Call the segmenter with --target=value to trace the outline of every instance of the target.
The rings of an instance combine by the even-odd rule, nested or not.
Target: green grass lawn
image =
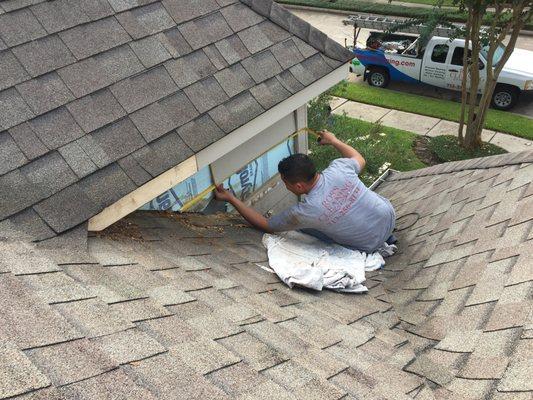
[[[356,148],[365,158],[367,162],[366,168],[360,176],[361,180],[368,185],[375,181],[387,168],[404,171],[422,168],[426,166],[415,154],[412,149],[413,142],[417,135],[409,132],[387,127],[382,127],[378,125],[344,116],[334,116],[329,128],[340,139]],[[330,146],[320,146],[314,140],[310,140],[310,146],[311,156],[320,170],[326,168],[332,160],[339,157],[338,152]]]
[[[405,93],[402,93],[391,90],[372,87],[365,84],[348,83],[339,86],[333,90],[332,94],[341,97],[360,102],[413,113],[430,116],[452,121],[458,121],[460,114],[460,104],[452,101],[428,98],[428,97]],[[528,118],[507,112],[490,109],[485,122],[485,128],[506,133],[531,140],[533,140],[533,120]]]
[[[459,145],[457,137],[449,135],[441,135],[443,136],[432,137],[429,143],[429,149],[443,162],[464,160],[506,153],[505,150],[491,143],[487,143],[483,142],[480,148],[470,151],[465,149]]]

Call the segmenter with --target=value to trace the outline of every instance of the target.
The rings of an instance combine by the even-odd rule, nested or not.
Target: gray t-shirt
[[[308,229],[318,231],[335,242],[350,248],[367,252],[373,252],[382,245],[392,233],[395,225],[395,212],[390,202],[376,193],[368,189],[359,178],[360,166],[353,158],[340,158],[331,162],[329,166],[321,174],[316,184],[302,202],[287,209],[269,219],[269,227],[274,231],[304,230]]]

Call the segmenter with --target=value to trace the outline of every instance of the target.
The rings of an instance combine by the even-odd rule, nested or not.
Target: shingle
[[[144,5],[158,1],[156,0],[107,0],[112,7],[114,11],[119,12],[125,11],[139,6]]]
[[[61,38],[77,59],[82,59],[118,46],[130,41],[130,37],[114,17],[110,17],[87,24],[77,26],[59,34]]]
[[[177,316],[172,316],[145,321],[138,324],[138,327],[155,339],[164,346],[169,347],[180,344],[187,341],[192,341],[198,337],[198,332],[191,328],[187,323],[187,322],[181,319]]]
[[[179,26],[178,28],[183,36],[191,46],[195,50],[208,45],[232,34],[233,32],[226,22],[224,18],[220,12],[216,12],[205,17],[202,17]]]
[[[100,399],[117,399],[140,400],[156,400],[156,397],[147,389],[135,383],[133,379],[128,376],[123,369],[116,369],[116,370],[105,373],[89,379],[84,380],[65,386],[60,389],[61,394],[61,398],[85,400]],[[115,3],[119,0],[111,0]],[[113,397],[108,397],[112,394]]]
[[[194,152],[198,152],[210,144],[213,143],[224,136],[224,132],[218,127],[208,115],[204,115],[199,118],[179,128],[177,132],[184,141]]]
[[[249,92],[245,92],[231,99],[224,104],[217,107],[209,112],[209,114],[216,124],[227,133],[229,133],[240,126],[262,113],[264,111],[261,107]]]
[[[151,142],[166,133],[186,123],[197,116],[198,113],[191,102],[183,92],[178,92],[170,96],[133,113],[130,117],[148,143]]]
[[[345,62],[353,58],[353,53],[343,46],[340,45],[336,42],[330,38],[327,38],[325,46],[325,55],[331,58],[336,61]]]
[[[220,11],[224,17],[231,28],[236,32],[240,31],[244,29],[262,22],[265,19],[245,5],[240,3],[238,3],[224,8]]]
[[[14,88],[11,88],[4,91],[0,92],[0,129],[7,129],[19,124],[35,116],[26,103]]]
[[[310,24],[301,18],[291,13],[290,20],[290,24],[289,31],[301,39],[307,41],[309,37],[309,33],[311,26]]]
[[[85,13],[80,3],[73,3],[68,0],[57,0],[52,2],[43,2],[32,7],[33,12],[44,27],[48,33],[54,33],[89,21],[89,17]]]
[[[323,32],[312,26],[310,28],[309,36],[308,40],[310,45],[322,52],[326,51],[325,50],[327,35]]]
[[[290,71],[302,84],[307,86],[320,78],[324,76],[331,71],[331,67],[323,60],[320,54],[318,54],[290,68]]]
[[[73,183],[77,181],[77,178],[64,160],[58,152],[54,151],[49,153],[42,157],[35,160],[21,168],[21,172],[25,175],[33,186],[38,187],[43,196],[47,197],[63,189]]]
[[[272,107],[285,99],[291,95],[291,93],[287,91],[279,81],[274,77],[250,89],[250,92],[264,109],[268,109]]]
[[[2,324],[2,331],[20,349],[26,349],[53,344],[75,339],[80,337],[80,333],[63,318],[50,306],[32,294],[28,286],[23,284],[18,278],[10,274],[1,274],[0,279],[0,313],[3,321],[11,321],[7,324]]]
[[[490,317],[490,318],[485,327],[485,331],[493,331],[523,326],[527,323],[529,314],[531,313],[531,302],[527,301],[522,301],[520,302],[516,302],[504,304],[497,304]]]
[[[0,176],[23,165],[28,161],[15,142],[12,138],[7,132],[2,132],[4,133],[0,133]]]
[[[244,394],[265,383],[267,380],[263,375],[258,373],[248,365],[242,362],[234,365],[231,365],[225,368],[221,368],[209,374],[208,379],[227,393],[232,398],[237,398]]]
[[[151,149],[165,161],[165,169],[171,168],[177,165],[193,154],[192,152],[175,131],[168,134],[158,139],[150,144]]]
[[[242,358],[257,371],[260,371],[281,363],[288,359],[280,353],[246,332],[231,336],[218,341],[221,344]]]
[[[122,169],[130,178],[137,186],[141,186],[152,178],[142,167],[135,159],[132,155],[128,155],[128,156],[118,161],[119,165]]]
[[[79,301],[55,305],[55,307],[69,322],[75,326],[85,335],[90,338],[107,335],[134,327],[132,323],[128,321],[102,301],[98,299],[90,299]]]
[[[124,116],[126,113],[112,94],[107,88],[84,97],[68,104],[67,107],[70,112],[76,121],[87,134],[99,128]]]
[[[51,346],[31,350],[27,352],[28,357],[49,377],[54,385],[59,386],[65,385],[92,377],[109,371],[119,366],[103,353],[98,348],[94,343],[86,339],[81,339],[70,342],[58,344]]]
[[[242,42],[237,35],[233,35],[228,38],[218,41],[215,45],[225,59],[230,65],[247,58],[250,54]]]
[[[117,303],[110,306],[110,308],[118,312],[122,316],[128,320],[133,322],[137,322],[172,315],[169,311],[151,299],[141,299]]]
[[[233,364],[242,360],[213,340],[206,339],[199,337],[197,341],[186,342],[171,348],[171,355],[179,356],[186,364],[201,374],[206,374],[213,371]]]
[[[95,20],[103,18],[112,15],[114,12],[107,0],[87,0],[83,2],[82,1],[81,6],[83,10],[90,20]]]
[[[164,34],[158,34],[156,35],[150,36],[140,40],[130,43],[130,46],[144,66],[147,68],[157,65],[171,58],[171,56],[162,42],[166,40]]]
[[[38,213],[40,217],[44,219],[50,227],[59,233],[71,228],[85,221],[94,215],[100,210],[87,196],[78,185],[74,184],[48,198],[34,206],[34,210]]]
[[[29,78],[28,74],[27,74],[22,66],[14,56],[10,50],[5,50],[7,51],[0,52],[0,91],[15,85]]]
[[[155,3],[116,15],[121,24],[134,39],[138,39],[149,35],[157,33],[176,25],[161,3]]]
[[[33,41],[17,47],[12,50],[18,59],[24,66],[31,76],[35,77],[62,67],[75,61],[75,59],[70,52],[57,35],[51,35],[44,38]]]
[[[179,88],[183,88],[201,79],[210,76],[218,70],[212,64],[207,56],[203,51],[200,50],[175,60],[171,60],[165,63],[165,67]]]
[[[62,146],[83,136],[83,132],[74,120],[66,108],[62,107],[61,108],[54,110],[32,120],[30,123],[34,131],[41,141],[50,149],[55,149]]]
[[[0,36],[6,44],[10,47],[33,40],[46,35],[45,31],[39,22],[28,9],[24,9],[6,14],[0,15]]]
[[[177,58],[185,55],[191,52],[192,49],[185,39],[176,27],[164,32],[160,34],[161,41],[172,56],[172,57]]]
[[[203,50],[206,54],[214,66],[219,70],[225,68],[229,65],[228,64],[220,52],[214,44],[213,44],[204,48]]]
[[[113,83],[142,71],[143,67],[129,46],[121,46],[121,47],[109,50],[93,57],[71,65],[57,71],[66,84],[78,98],[87,94],[98,90]]]
[[[203,113],[209,110],[228,99],[228,97],[214,77],[209,77],[204,80],[195,83],[184,89],[186,95],[200,113]]]
[[[177,24],[194,19],[218,9],[219,7],[215,0],[163,0],[163,4],[169,12]]]
[[[9,218],[9,219],[17,228],[19,230],[29,235],[31,241],[38,241],[50,238],[55,236],[55,232],[53,232],[35,212],[31,209],[27,209],[23,211]],[[27,275],[30,276],[37,276],[35,275]]]
[[[176,86],[163,66],[150,70],[142,74],[120,82],[111,87],[111,90],[124,109],[130,113],[158,100],[178,90]]]
[[[261,28],[261,25],[255,25],[238,33],[238,36],[251,54],[254,54],[271,46],[275,43],[267,37]]]
[[[122,197],[136,189],[136,186],[120,167],[116,164],[112,164],[79,181],[79,184],[92,202],[101,208],[105,208],[118,200]]]
[[[525,357],[511,362],[504,375],[497,387],[499,392],[529,392],[533,391],[533,383],[531,379],[533,369],[531,360]]]
[[[22,173],[18,170],[15,170],[4,175],[0,176],[0,221],[30,206],[43,197],[38,189],[39,188],[34,188]]]
[[[286,8],[279,4],[273,3],[271,7],[270,14],[270,19],[275,23],[288,31],[290,27],[290,22],[292,15]]]
[[[282,70],[275,58],[270,51],[266,51],[254,55],[242,61],[242,64],[246,70],[254,80],[256,83],[260,83],[265,80],[270,78],[282,72]]]
[[[304,58],[308,58],[317,53],[318,53],[318,50],[311,46],[306,42],[297,37],[293,37],[293,40],[297,46]]]
[[[176,356],[169,353],[144,360],[132,366],[133,373],[149,386],[154,389],[158,399],[204,399],[223,400],[227,399],[227,395],[208,382],[206,378],[197,373]]]
[[[27,7],[28,6],[29,6],[40,2],[44,0],[4,0],[0,8],[0,14],[3,12],[8,12]]]
[[[80,139],[78,143],[95,163],[101,168],[109,163],[117,160],[127,155],[140,148],[146,144],[144,140],[129,118],[125,118],[98,130]]]
[[[140,360],[166,352],[166,348],[142,331],[136,328],[126,330],[97,338],[92,341],[99,349],[116,363],[120,364],[124,364]]]
[[[0,389],[0,398],[6,398],[33,391],[50,385],[50,381],[16,346],[9,342],[3,341],[0,345],[0,375],[3,377]]]
[[[300,62],[304,60],[304,58],[298,49],[296,45],[292,39],[279,43],[272,47],[271,51],[278,61],[283,69],[285,70]]]
[[[63,272],[59,271],[57,272],[43,273],[19,276],[21,280],[30,287],[33,292],[46,303],[52,304],[77,300],[82,300],[94,297],[94,293],[90,289],[83,286],[67,275]],[[31,219],[40,218],[31,209]]]
[[[42,114],[53,109],[65,104],[74,99],[74,98],[69,90],[58,76],[56,72],[53,72],[20,84],[17,87],[20,94],[36,114]]]

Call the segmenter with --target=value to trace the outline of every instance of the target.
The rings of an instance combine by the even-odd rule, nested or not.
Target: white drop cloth
[[[363,285],[365,278],[365,271],[373,271],[381,268],[386,264],[380,252],[381,250],[385,256],[393,254],[397,246],[384,244],[384,248],[372,254],[351,250],[336,244],[328,244],[312,236],[291,230],[278,235],[268,234],[263,235],[263,244],[267,249],[269,264],[273,271],[290,287],[297,285],[317,290],[328,289],[344,292],[359,293],[368,291],[367,287]]]

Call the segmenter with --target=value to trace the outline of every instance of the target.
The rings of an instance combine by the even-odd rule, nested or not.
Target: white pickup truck
[[[386,35],[380,32],[371,32],[366,44],[366,48],[353,47],[355,56],[349,69],[358,75],[363,75],[370,85],[378,87],[386,87],[391,80],[395,80],[415,83],[424,83],[448,89],[460,91],[463,73],[463,57],[465,41],[461,39],[452,39],[434,36],[422,50],[418,50],[418,37],[413,35],[394,34]],[[492,98],[492,107],[507,111],[515,105],[521,92],[533,89],[533,51],[515,49],[500,74],[497,85]],[[486,49],[482,49],[479,60],[480,76],[480,88],[483,88],[486,77]],[[504,50],[501,46],[496,52],[493,61],[496,66]]]

